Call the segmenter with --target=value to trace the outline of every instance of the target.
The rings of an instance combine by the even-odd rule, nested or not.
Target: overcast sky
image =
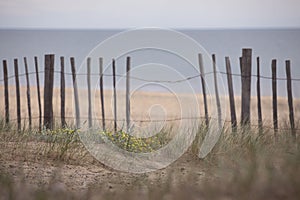
[[[84,0],[80,1],[72,0],[0,0],[0,28],[97,28],[130,28],[150,26],[169,28],[300,28],[300,1],[298,0],[208,0],[152,0],[148,1],[142,0]]]

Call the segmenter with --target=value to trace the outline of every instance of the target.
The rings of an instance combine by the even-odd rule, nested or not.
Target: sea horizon
[[[224,29],[211,29],[168,29],[174,30],[186,35],[196,41],[206,49],[208,53],[216,55],[218,71],[222,72],[226,72],[224,57],[229,56],[231,60],[232,70],[232,74],[240,74],[238,59],[242,52],[242,48],[252,48],[252,96],[256,96],[256,57],[260,56],[261,76],[267,79],[261,78],[261,90],[263,96],[271,96],[271,59],[277,59],[277,77],[283,80],[278,80],[278,96],[286,96],[285,65],[285,60],[291,60],[292,79],[300,79],[300,39],[300,28],[262,28],[232,29],[228,28]],[[24,75],[23,57],[27,57],[29,69],[29,72],[34,72],[33,56],[37,56],[39,60],[40,69],[42,72],[44,55],[51,53],[55,54],[55,70],[60,71],[59,57],[64,55],[66,64],[66,73],[71,73],[69,61],[69,57],[75,57],[77,70],[86,62],[85,59],[93,48],[108,38],[123,31],[136,30],[134,29],[60,29],[10,28],[6,29],[0,28],[0,60],[7,60],[9,68],[8,71],[9,76],[14,76],[13,63],[13,59],[18,58],[19,62],[19,73]],[[145,56],[145,58],[139,54],[132,56],[133,68],[144,63],[148,63],[152,61],[165,63],[177,70],[185,77],[196,76],[199,70],[195,67],[191,69],[183,63],[179,64],[172,60],[166,61],[156,52],[142,52],[145,54],[151,54],[150,58]],[[239,96],[241,91],[240,77],[233,76],[235,94]],[[189,81],[196,93],[201,92],[201,87],[199,79],[195,78]],[[146,76],[150,80],[156,80],[157,71],[151,72],[151,70],[146,74],[141,71],[135,75],[142,76]],[[296,98],[300,97],[300,92],[299,80],[293,81],[293,91]],[[226,74],[219,74],[224,87],[225,96],[227,89],[227,80]],[[118,73],[124,75],[125,71],[124,61],[119,61],[118,66]],[[110,77],[105,77],[104,89],[109,89],[112,85],[112,81]],[[60,79],[57,72],[56,74],[54,84],[59,87]],[[66,83],[68,87],[72,86],[71,77],[67,76]],[[212,69],[211,64],[207,63],[205,72],[211,72]],[[176,86],[176,91],[181,93],[185,91],[184,87]],[[0,70],[0,84],[3,84],[3,70]],[[165,80],[172,80],[175,78],[167,75],[162,77]],[[31,85],[36,85],[34,77],[31,73]],[[147,90],[154,91],[162,91],[158,88],[151,87]],[[23,76],[20,81],[21,85],[27,84]],[[111,74],[111,70],[107,68],[106,74]],[[9,81],[10,86],[14,84],[14,80]],[[41,73],[41,83],[43,84],[43,77]],[[133,86],[140,83],[132,82]]]

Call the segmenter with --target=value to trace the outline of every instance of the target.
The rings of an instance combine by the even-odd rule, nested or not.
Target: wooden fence
[[[242,55],[239,59],[240,63],[241,91],[241,126],[249,125],[251,122],[250,114],[251,94],[251,82],[254,76],[258,79],[256,81],[258,125],[261,131],[263,122],[262,115],[261,94],[260,85],[260,57],[256,58],[257,75],[253,76],[251,73],[253,65],[252,62],[252,49],[242,49]],[[44,92],[43,115],[42,110],[38,58],[34,57],[35,72],[36,76],[38,104],[39,112],[39,130],[43,128],[50,129],[54,128],[53,115],[53,103],[54,65],[55,55],[51,54],[44,57]],[[17,128],[21,130],[21,101],[20,96],[19,69],[18,60],[14,58],[14,77],[13,77],[8,77],[8,70],[7,61],[3,60],[4,103],[5,105],[5,124],[10,124],[9,101],[9,87],[8,82],[9,78],[14,78],[15,80],[17,115]],[[231,124],[234,133],[238,126],[233,86],[231,66],[229,57],[225,57],[226,72],[222,73],[227,75],[228,92],[229,96]],[[296,137],[292,88],[292,80],[297,80],[291,78],[291,64],[288,59],[285,63],[286,69],[287,101],[289,110],[289,117],[291,133],[294,138]],[[271,76],[272,84],[273,126],[276,137],[278,130],[277,90],[277,67],[275,58],[271,63],[272,78]],[[202,86],[202,95],[204,104],[205,124],[209,127],[209,118],[206,89],[205,84],[205,74],[202,54],[198,55],[200,73],[195,76],[186,78],[186,81],[195,78],[199,78],[199,82]],[[60,65],[61,69],[60,74],[61,124],[62,127],[66,126],[65,111],[65,61],[64,57],[60,57]],[[78,91],[76,77],[75,59],[71,56],[70,60],[72,75],[73,90],[75,105],[76,127],[80,127],[80,115]],[[127,56],[126,63],[126,121],[127,131],[130,131],[130,80],[131,78],[130,73],[131,59]],[[106,125],[104,100],[103,77],[103,58],[99,58],[100,98],[102,118],[102,127],[105,131]],[[27,58],[24,58],[25,73],[27,86],[27,108],[29,128],[30,130],[32,127],[31,94],[30,87],[30,80],[28,76],[28,69]],[[212,54],[212,63],[214,78],[217,111],[218,113],[219,126],[222,126],[221,121],[221,115],[222,113],[218,89],[216,63],[216,56]],[[90,83],[91,59],[87,58],[87,63],[88,103],[88,121],[89,127],[92,127],[91,88]],[[116,69],[115,60],[112,60],[114,111],[114,130],[117,131],[117,115],[116,92]]]

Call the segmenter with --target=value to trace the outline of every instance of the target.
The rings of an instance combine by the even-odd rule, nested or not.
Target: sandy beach
[[[131,104],[131,120],[137,123],[146,123],[150,121],[170,120],[183,118],[196,117],[204,118],[204,109],[203,98],[201,94],[192,95],[179,93],[175,94],[168,93],[152,92],[137,91],[131,93],[130,106]],[[74,124],[75,112],[73,88],[66,88],[66,119],[69,124]],[[261,97],[263,122],[267,126],[271,126],[273,118],[272,109],[272,98],[268,96]],[[289,112],[287,98],[282,97],[278,97],[278,120],[280,125],[287,125],[289,122]],[[113,109],[113,93],[109,90],[104,90],[105,116],[107,123],[112,123],[114,118]],[[117,91],[117,119],[120,123],[124,122],[126,114],[125,91]],[[92,104],[93,118],[96,123],[100,123],[101,117],[100,91],[92,91]],[[86,90],[79,90],[79,99],[81,120],[86,120],[88,117],[88,96]],[[33,120],[33,124],[37,124],[39,115],[38,110],[38,104],[37,91],[36,87],[31,87],[30,91],[31,97],[31,109]],[[61,103],[60,96],[60,88],[54,88],[53,93],[53,110],[56,123],[60,123],[60,107]],[[9,86],[10,119],[13,121],[16,120],[16,92],[14,86]],[[28,115],[27,106],[26,87],[20,86],[21,110],[21,115],[23,124]],[[226,121],[230,121],[230,115],[229,98],[221,95],[220,99],[223,117]],[[257,126],[257,97],[251,97],[251,123]],[[209,116],[213,118],[217,116],[216,107],[216,100],[208,95],[207,99]],[[296,124],[300,118],[300,99],[294,99],[294,113]],[[235,100],[237,120],[240,121],[241,105],[241,98],[236,95]],[[1,92],[1,100],[0,111],[4,114],[4,92]],[[43,89],[41,89],[41,93],[42,113],[44,109],[43,104]],[[0,86],[0,90],[4,91],[4,86]]]

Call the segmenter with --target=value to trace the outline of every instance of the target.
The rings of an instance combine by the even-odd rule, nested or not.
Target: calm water
[[[256,75],[256,56],[260,56],[261,62],[261,75],[271,77],[271,59],[276,58],[278,67],[277,71],[278,77],[285,78],[285,60],[290,59],[292,63],[292,77],[300,79],[300,29],[294,30],[178,30],[181,32],[188,35],[202,45],[210,54],[214,53],[217,57],[217,62],[219,70],[225,72],[225,67],[224,56],[230,56],[233,73],[240,73],[239,68],[238,59],[241,54],[241,49],[245,47],[253,48],[253,64],[252,73]],[[60,71],[59,56],[66,56],[66,72],[70,72],[69,57],[75,56],[78,69],[85,58],[94,47],[101,42],[117,33],[121,32],[121,30],[0,30],[0,60],[7,59],[9,66],[9,75],[14,75],[13,64],[13,58],[19,58],[19,73],[24,73],[23,57],[26,56],[29,64],[29,71],[34,72],[33,57],[38,55],[39,59],[40,67],[43,68],[43,55],[49,53],[54,53],[56,56],[56,61],[55,70]],[[185,77],[198,74],[197,69],[189,67],[181,61],[177,61],[172,56],[162,55],[158,52],[152,51],[145,51],[143,52],[138,52],[132,55],[132,67],[143,64],[153,62],[167,64],[180,72]],[[160,73],[158,68],[150,68],[139,72],[134,75],[145,77],[151,80],[157,80],[158,78],[171,81],[174,75],[166,73]],[[267,79],[261,79],[262,95],[271,96],[271,81]],[[278,81],[278,94],[281,96],[286,96],[286,85],[285,81]],[[140,88],[143,90],[155,90],[160,91],[166,89],[160,84],[153,84]],[[195,78],[189,82],[196,92],[201,92],[201,87],[199,79]],[[233,77],[235,93],[240,95],[240,77]],[[300,97],[300,81],[293,81],[294,96]],[[122,75],[125,71],[124,61],[117,60],[117,72]],[[105,88],[111,88],[111,77],[105,77]],[[185,92],[185,87],[179,84],[174,88],[179,92]],[[256,79],[254,78],[252,82],[252,94],[256,95],[255,87]],[[59,86],[60,77],[55,73],[55,85]],[[3,84],[3,72],[1,68],[0,73],[0,84]],[[133,87],[138,87],[142,84],[137,81],[132,82]],[[67,76],[67,85],[72,86],[71,77]],[[31,74],[31,84],[35,86],[35,77]],[[206,72],[212,71],[211,65],[206,65]],[[220,75],[223,79],[224,83],[228,83],[225,75]],[[224,90],[220,92],[225,94],[227,89],[227,84],[224,84]],[[25,77],[21,77],[21,84],[25,84]],[[120,88],[123,88],[124,83],[120,80]],[[14,84],[14,79],[10,79],[10,84]],[[111,70],[107,69],[105,73],[110,74]],[[162,85],[168,87],[167,83]]]

